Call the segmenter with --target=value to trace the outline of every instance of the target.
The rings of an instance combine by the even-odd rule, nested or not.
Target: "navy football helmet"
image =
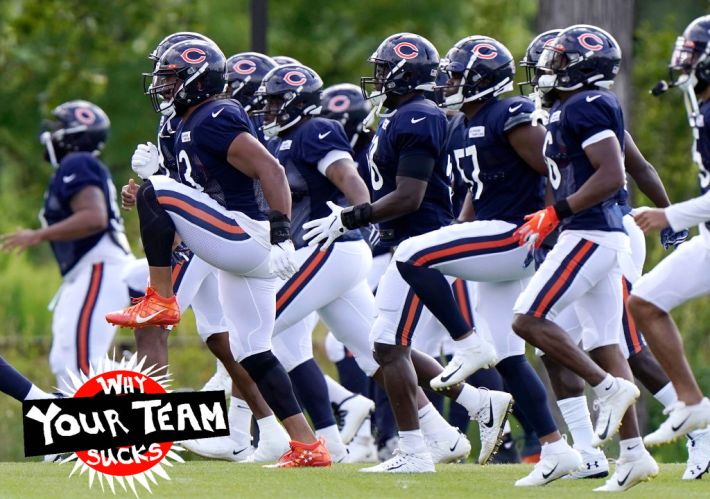
[[[537,85],[540,92],[544,94],[553,90],[570,91],[588,87],[610,88],[619,70],[621,58],[621,49],[612,35],[595,26],[581,24],[568,27],[561,31],[553,41],[546,44],[537,64]]]
[[[525,55],[519,64],[526,70],[526,81],[520,83],[521,89],[525,85],[530,85],[535,88],[536,82],[536,66],[545,46],[557,37],[562,30],[560,29],[552,29],[537,35],[530,43],[526,50]]]
[[[696,19],[685,29],[682,36],[678,37],[669,67],[671,85],[689,89],[693,88],[698,92],[704,90],[710,82],[710,29],[710,14]]]
[[[90,102],[82,100],[74,100],[59,105],[51,113],[53,118],[43,121],[40,141],[46,148],[47,158],[53,166],[57,167],[62,158],[68,153],[83,151],[98,155],[103,148],[108,136],[110,125],[109,118],[101,108]]]
[[[151,73],[144,73],[144,83],[145,93],[150,96],[155,112],[162,112],[168,107],[174,105],[177,113],[182,114],[189,107],[199,103],[210,97],[224,93],[226,84],[226,60],[220,49],[213,43],[202,40],[187,40],[177,43],[168,48],[157,63]]]
[[[177,43],[187,40],[202,40],[214,43],[211,39],[199,33],[193,32],[177,32],[165,37],[147,57],[155,63],[157,63],[168,48]]]
[[[239,102],[248,113],[258,110],[262,107],[262,97],[255,95],[261,85],[264,78],[269,71],[278,66],[278,63],[271,58],[263,54],[256,52],[244,52],[231,56],[227,61],[227,72],[226,77],[231,97]]]
[[[505,46],[493,38],[482,36],[469,36],[456,43],[441,62],[440,69],[449,75],[449,80],[445,86],[448,91],[444,101],[444,106],[455,109],[459,109],[463,103],[490,99],[508,91],[512,90],[515,67],[512,54]]]
[[[323,91],[321,101],[321,116],[338,121],[342,124],[353,148],[364,130],[363,122],[370,112],[372,107],[369,101],[363,98],[361,90],[358,86],[348,83],[343,83],[329,87]]]
[[[273,60],[279,65],[295,64],[302,65],[303,65],[301,62],[294,58],[289,56],[281,55],[276,55],[278,56],[273,56]]]
[[[258,96],[264,99],[264,108],[255,114],[264,114],[263,133],[268,137],[273,137],[293,126],[299,122],[305,117],[319,114],[321,109],[321,91],[323,83],[319,75],[312,69],[302,65],[293,64],[282,66],[278,66],[267,73],[257,93]]]
[[[412,33],[397,33],[386,38],[367,61],[374,65],[374,76],[361,78],[361,89],[365,98],[372,99],[378,107],[383,104],[388,94],[397,95],[404,95],[417,90],[426,91],[433,90],[438,71],[439,55],[433,44],[423,37]]]

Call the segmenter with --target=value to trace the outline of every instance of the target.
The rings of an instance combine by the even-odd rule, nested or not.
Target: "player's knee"
[[[512,328],[515,333],[522,338],[526,340],[531,337],[534,332],[535,326],[534,322],[536,318],[523,314],[515,314],[512,324]]]
[[[628,299],[627,303],[629,310],[635,319],[640,320],[648,318],[649,319],[658,318],[666,315],[666,312],[659,308],[655,305],[637,296],[632,294]]]
[[[393,260],[396,262],[407,262],[410,258],[416,251],[415,245],[411,238],[406,240],[399,244],[393,256]]]
[[[374,358],[380,366],[387,366],[403,359],[408,358],[409,350],[405,347],[380,343],[375,343],[374,348]]]
[[[279,364],[279,360],[275,357],[271,351],[266,351],[251,355],[243,359],[240,363],[256,383],[260,382],[269,372]]]

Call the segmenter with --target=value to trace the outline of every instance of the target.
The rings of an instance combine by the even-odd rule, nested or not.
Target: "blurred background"
[[[581,22],[600,25],[616,36],[623,48],[624,61],[617,90],[625,108],[627,125],[643,153],[657,168],[674,203],[697,195],[697,173],[690,156],[691,137],[680,93],[671,91],[660,99],[650,96],[649,89],[668,74],[666,68],[676,38],[691,20],[710,11],[710,2],[697,0],[429,0],[281,0],[277,1],[221,0],[130,0],[0,0],[0,234],[22,227],[36,228],[44,190],[52,173],[37,139],[40,121],[55,106],[70,99],[90,99],[106,111],[113,125],[102,159],[111,169],[118,189],[131,177],[130,159],[137,143],[155,140],[156,115],[143,93],[141,73],[151,69],[147,55],[164,36],[177,31],[200,31],[219,44],[226,56],[252,49],[252,34],[269,55],[289,55],[314,68],[328,85],[344,82],[359,83],[360,76],[372,73],[366,59],[386,36],[399,31],[415,32],[431,40],[443,55],[457,40],[472,34],[489,35],[505,43],[519,60],[531,39],[540,31]],[[61,280],[47,244],[19,256],[0,253],[0,353],[42,388],[50,390],[54,383],[47,360],[51,336],[51,313],[46,309]],[[192,318],[186,318],[171,336],[170,362],[176,387],[200,387],[214,372],[214,361],[195,333]],[[707,296],[680,307],[673,313],[684,336],[687,353],[705,393],[710,393],[710,303]],[[14,400],[0,396],[0,460],[23,460],[20,408]],[[646,392],[640,403],[642,425],[654,427],[662,420],[660,407]],[[685,461],[684,441],[654,452],[659,461]],[[128,235],[136,255],[142,256],[135,212],[125,216]],[[665,256],[656,236],[648,239],[647,270]],[[265,39],[251,32],[253,7],[266,14]],[[132,333],[122,329],[116,336],[116,353],[133,346]],[[333,373],[317,344],[317,356],[326,371]],[[643,205],[649,202],[634,192],[634,204]],[[315,339],[323,340],[320,329]]]

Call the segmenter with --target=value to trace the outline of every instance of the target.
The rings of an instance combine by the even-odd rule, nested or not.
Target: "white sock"
[[[559,440],[552,442],[543,444],[541,447],[541,454],[554,453],[558,453],[565,450],[568,446],[564,439],[560,438]]]
[[[437,410],[432,403],[428,403],[418,411],[419,420],[421,432],[427,439],[436,439],[437,436],[451,432],[453,429]]]
[[[251,428],[252,412],[245,401],[236,397],[231,396],[228,417],[231,436],[235,439],[237,438],[241,439],[248,436],[251,440]]]
[[[260,431],[260,435],[264,435],[270,432],[280,432],[286,433],[285,431],[278,421],[274,414],[257,420],[257,425]]]
[[[572,437],[575,448],[586,451],[593,451],[592,442],[594,433],[591,419],[587,404],[587,400],[585,396],[580,396],[559,400],[557,404],[564,420]]]
[[[612,393],[617,386],[618,385],[617,381],[614,377],[607,373],[605,378],[597,385],[592,387],[594,391],[596,396],[599,398],[603,397]]]
[[[677,394],[673,385],[670,381],[663,387],[655,393],[652,396],[664,406],[664,408],[669,406],[677,401]]]
[[[356,437],[367,438],[371,438],[372,436],[371,420],[368,416],[363,422],[356,434]]]
[[[410,454],[423,453],[429,451],[424,440],[421,430],[412,430],[408,431],[398,431],[399,439],[399,448],[403,453]]]
[[[337,456],[342,456],[347,452],[345,446],[342,441],[337,425],[333,425],[315,430],[316,436],[325,438],[326,447],[331,454]]]
[[[634,459],[641,455],[645,449],[641,436],[627,439],[620,440],[620,458],[629,459]]]
[[[24,400],[47,399],[52,398],[52,395],[45,392],[36,386],[37,385],[32,384],[30,390],[26,395]]]
[[[473,348],[478,346],[483,343],[483,340],[474,329],[471,334],[464,338],[455,341],[455,349],[464,349]]]
[[[479,389],[467,384],[463,384],[462,391],[456,399],[456,402],[465,408],[472,419],[475,415],[480,409],[482,396]]]
[[[351,397],[355,394],[348,390],[329,376],[325,375],[328,392],[329,397],[332,403],[339,405],[346,399]]]

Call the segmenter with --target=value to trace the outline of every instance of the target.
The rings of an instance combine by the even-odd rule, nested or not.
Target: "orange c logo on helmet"
[[[394,51],[397,55],[403,59],[412,59],[418,56],[419,50],[415,44],[408,42],[400,42],[394,47]]]
[[[90,108],[86,107],[79,107],[74,110],[74,114],[77,121],[78,121],[84,125],[89,125],[93,124],[96,120],[96,116],[94,112]]]
[[[243,59],[238,61],[234,64],[233,69],[236,73],[246,75],[250,74],[256,71],[256,63],[253,61],[247,59]]]
[[[331,111],[336,113],[346,111],[350,106],[351,102],[349,98],[345,95],[337,95],[332,98],[329,102],[327,108]]]
[[[489,43],[479,43],[472,48],[472,52],[476,58],[487,60],[495,58],[498,54],[497,50],[495,46]]]
[[[199,48],[195,47],[191,47],[183,51],[180,56],[184,61],[190,64],[198,64],[206,60],[206,52]]]
[[[290,85],[298,87],[306,83],[307,79],[306,75],[300,71],[289,71],[283,76],[284,81]]]
[[[603,40],[597,35],[593,33],[584,33],[578,36],[579,43],[585,48],[595,52],[600,50],[603,48],[604,44]]]

